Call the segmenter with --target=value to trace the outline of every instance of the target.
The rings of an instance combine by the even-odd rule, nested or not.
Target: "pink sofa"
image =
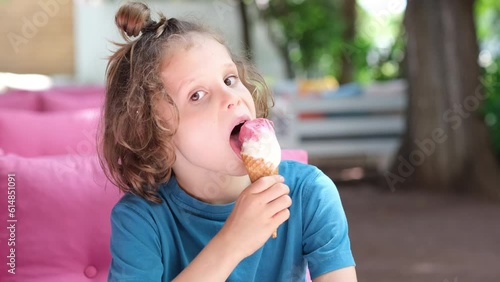
[[[109,219],[110,211],[120,196],[118,190],[104,176],[98,162],[95,151],[97,126],[99,121],[104,91],[102,87],[70,87],[37,92],[16,91],[0,95],[0,204],[0,281],[51,282],[106,281],[110,261],[109,242],[110,230]],[[283,158],[307,162],[307,152],[283,150]]]

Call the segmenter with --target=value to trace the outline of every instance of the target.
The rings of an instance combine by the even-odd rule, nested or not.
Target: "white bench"
[[[407,104],[407,83],[403,80],[393,80],[395,81],[377,83],[363,88],[361,94],[342,97],[319,98],[315,97],[301,97],[288,86],[288,91],[275,91],[276,104],[271,115],[275,125],[277,136],[283,149],[305,149],[311,158],[338,158],[361,157],[371,161],[375,161],[379,170],[385,169],[399,147],[405,127],[405,112]],[[300,118],[306,113],[316,115],[311,118]]]

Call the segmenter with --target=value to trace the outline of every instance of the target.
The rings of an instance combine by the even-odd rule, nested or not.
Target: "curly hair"
[[[100,163],[108,179],[124,193],[132,193],[154,203],[160,203],[161,200],[157,194],[160,184],[169,180],[172,174],[172,167],[175,161],[175,150],[172,139],[176,132],[178,124],[178,113],[175,103],[166,91],[160,76],[161,62],[175,51],[179,37],[189,42],[191,34],[199,34],[210,37],[225,45],[221,36],[197,23],[180,20],[173,18],[168,19],[160,13],[158,22],[151,20],[149,7],[143,3],[129,2],[120,7],[115,17],[115,22],[126,43],[116,43],[118,49],[110,56],[106,71],[106,94],[103,117],[101,125],[101,137],[99,149]],[[267,117],[269,108],[274,103],[270,92],[264,80],[245,59],[236,57],[230,53],[235,64],[242,82],[251,93],[256,106],[257,117]],[[171,120],[165,120],[159,108],[165,102],[172,114]]]

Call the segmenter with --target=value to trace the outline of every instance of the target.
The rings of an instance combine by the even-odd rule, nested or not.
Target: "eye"
[[[190,96],[190,100],[193,101],[198,101],[203,98],[206,94],[206,92],[201,90],[197,91]]]
[[[238,77],[234,75],[227,77],[224,81],[224,83],[228,86],[234,85],[236,82]]]

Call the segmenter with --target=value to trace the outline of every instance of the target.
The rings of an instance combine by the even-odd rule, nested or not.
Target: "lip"
[[[230,146],[237,156],[241,159],[241,153],[240,155],[241,149],[241,143],[237,137],[233,136],[231,136],[231,133],[235,127],[239,124],[247,121],[251,119],[250,116],[246,115],[241,115],[236,118],[231,124],[228,135],[229,137],[229,142]]]

